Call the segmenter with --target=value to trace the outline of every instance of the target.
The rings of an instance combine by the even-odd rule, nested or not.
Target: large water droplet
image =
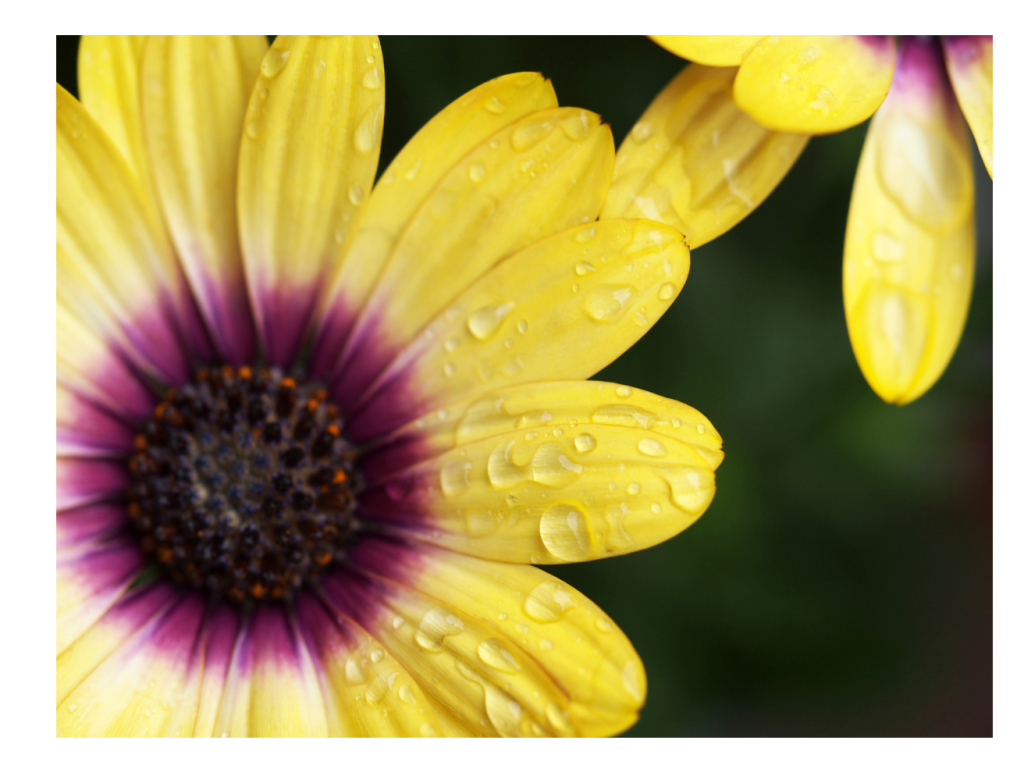
[[[565,487],[580,478],[584,466],[577,463],[567,456],[561,444],[550,443],[541,445],[537,450],[531,462],[531,472],[533,480],[542,484],[557,488]]]
[[[514,441],[500,443],[489,456],[487,472],[489,480],[494,487],[500,489],[507,489],[513,487],[523,481],[526,477],[525,467],[517,466],[513,461],[512,456]]]
[[[362,664],[362,657],[358,653],[354,653],[347,658],[345,666],[345,676],[346,680],[349,684],[354,686],[364,684],[368,679]]]
[[[387,670],[378,675],[373,681],[367,689],[365,695],[367,702],[371,705],[376,705],[380,703],[393,685],[398,675],[394,670]]]
[[[574,445],[579,452],[588,452],[594,449],[597,444],[595,437],[588,433],[582,433],[575,438]]]
[[[577,606],[568,588],[559,582],[553,581],[545,581],[532,590],[525,600],[523,606],[525,612],[534,620],[546,623],[558,621],[563,617],[565,612]]]
[[[279,74],[284,68],[290,55],[290,51],[284,51],[274,48],[270,48],[266,53],[261,63],[261,72],[264,77],[269,78],[273,78]]]
[[[572,562],[582,561],[591,555],[592,547],[592,540],[586,517],[581,509],[573,505],[561,503],[553,505],[545,511],[540,521],[540,532],[542,541],[550,553],[561,560]]]
[[[601,323],[613,323],[620,320],[637,295],[637,289],[632,286],[605,284],[597,287],[585,295],[583,303],[583,311],[590,318]]]
[[[676,293],[676,286],[671,283],[664,283],[659,290],[658,294],[658,298],[664,301],[672,299]]]
[[[420,621],[416,631],[415,638],[418,645],[425,650],[432,652],[442,652],[444,639],[448,636],[453,636],[463,632],[465,627],[463,622],[448,610],[441,607],[437,607],[426,612]]]
[[[467,326],[472,335],[480,340],[485,340],[493,336],[504,319],[515,307],[515,302],[507,301],[501,304],[484,307],[472,313],[467,319]]]
[[[570,139],[577,142],[586,138],[589,134],[592,124],[590,117],[586,112],[581,110],[572,114],[563,120],[561,124],[563,130]]]
[[[585,261],[581,261],[575,265],[575,271],[577,275],[582,276],[589,275],[595,271],[595,267],[589,262]]]
[[[538,143],[552,131],[554,124],[550,119],[533,119],[522,124],[512,133],[511,142],[514,151],[525,151]]]
[[[364,155],[368,154],[376,148],[380,140],[381,122],[384,111],[384,105],[370,107],[355,131],[353,144],[357,152]]]
[[[513,673],[519,670],[520,666],[506,644],[497,638],[492,638],[481,642],[478,648],[478,655],[483,662],[493,668],[508,673]]]
[[[653,457],[664,457],[668,454],[665,446],[658,440],[651,438],[643,438],[638,442],[637,447],[642,454]]]
[[[699,514],[708,506],[714,494],[714,474],[704,468],[679,466],[662,475],[669,485],[671,501],[679,508],[691,514]]]
[[[467,461],[450,461],[442,467],[440,478],[442,490],[446,496],[450,498],[465,492],[469,487],[469,474],[472,464]]]
[[[362,84],[366,89],[375,90],[381,87],[381,81],[378,69],[376,68],[372,68],[366,71],[362,79]]]
[[[415,706],[416,702],[415,694],[414,693],[409,685],[403,685],[399,691],[399,697],[406,704]]]

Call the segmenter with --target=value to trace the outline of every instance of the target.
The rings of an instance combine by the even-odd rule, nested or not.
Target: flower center
[[[355,529],[353,467],[355,449],[341,437],[339,409],[326,402],[325,390],[302,384],[274,369],[226,366],[218,369],[199,368],[190,383],[168,390],[135,442],[136,452],[128,463],[133,482],[129,489],[128,512],[145,552],[152,554],[173,580],[237,602],[287,597],[304,584],[315,580],[331,562],[340,556]]]

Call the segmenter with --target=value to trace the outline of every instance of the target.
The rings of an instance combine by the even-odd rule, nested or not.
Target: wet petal
[[[268,737],[323,736],[327,734],[327,718],[316,672],[301,635],[283,607],[272,605],[259,608],[237,640],[213,730],[213,737],[264,736]]]
[[[906,404],[924,393],[939,378],[954,353],[965,323],[973,281],[975,253],[971,156],[966,130],[944,70],[938,47],[909,40],[902,50],[892,92],[872,122],[858,168],[848,221],[844,258],[844,299],[851,342],[861,370],[874,390],[889,403]]]
[[[198,596],[189,596],[151,620],[86,676],[81,683],[57,708],[57,726],[65,735],[86,736],[191,736],[195,725],[202,668],[202,643],[199,637],[206,606]]]
[[[56,497],[57,509],[61,510],[96,502],[121,493],[126,489],[129,483],[128,471],[123,462],[107,459],[57,457],[56,470]]]
[[[389,361],[416,333],[472,282],[500,260],[553,233],[596,219],[610,184],[614,158],[614,145],[610,129],[593,113],[575,108],[558,108],[529,115],[502,129],[469,153],[436,186],[404,228],[336,368],[340,377],[333,390],[345,410],[344,397],[358,398]]]
[[[167,382],[186,379],[190,357],[210,354],[192,298],[159,225],[144,204],[139,187],[113,143],[77,101],[57,85],[57,239],[58,289],[66,305],[108,339],[125,338],[141,358],[140,366],[153,371]],[[116,322],[117,330],[100,328],[111,321]]]
[[[709,66],[733,66],[741,64],[744,59],[765,36],[747,36],[677,35],[651,35],[651,39],[669,51],[687,60]]]
[[[86,544],[59,554],[57,558],[57,646],[58,654],[73,642],[105,613],[124,593],[143,567],[144,559],[135,541],[129,538],[117,538],[93,545]]]
[[[130,427],[61,384],[56,384],[56,400],[57,455],[95,456],[126,455],[132,451],[133,431]]]
[[[324,586],[328,596],[338,606],[351,612],[407,668],[436,703],[473,734],[509,736],[568,735],[611,735],[632,725],[647,693],[642,664],[627,639],[593,603],[564,583],[533,567],[489,562],[443,551],[370,537],[355,548],[350,562],[368,577],[334,575]],[[361,601],[373,600],[376,606],[362,607]]]
[[[405,226],[435,187],[465,156],[495,133],[529,114],[558,106],[551,83],[534,73],[515,73],[494,79],[474,89],[453,102],[427,123],[406,145],[390,165],[360,211],[353,227],[343,223],[336,235],[343,243],[340,266],[324,302],[312,357],[313,370],[318,375],[327,376],[331,374],[353,323],[373,287]],[[376,81],[376,70],[370,69],[364,77],[372,84]]]
[[[872,115],[886,97],[892,78],[895,59],[895,43],[891,36],[771,36],[761,41],[743,61],[736,79],[734,93],[737,104],[764,126],[778,131],[823,134],[839,131],[861,123]]]
[[[981,156],[991,177],[993,146],[992,132],[993,100],[992,92],[993,72],[992,36],[950,36],[943,38],[947,69],[958,101],[974,136]]]
[[[149,162],[173,242],[219,354],[232,363],[250,362],[255,348],[235,217],[238,153],[246,107],[267,45],[265,36],[153,36],[146,49],[142,81],[142,102]]]
[[[703,415],[680,403],[612,384],[594,383],[590,390],[570,391],[568,385],[526,386],[491,395],[469,406],[452,431],[438,425],[414,446],[449,449],[396,474],[382,478],[360,496],[360,514],[369,520],[387,523],[412,536],[475,556],[517,563],[557,563],[576,562],[632,552],[660,543],[691,525],[708,507],[715,493],[715,470],[722,459],[720,437]]]
[[[318,289],[336,260],[339,248],[334,235],[353,216],[372,187],[379,155],[384,110],[383,63],[376,37],[309,37],[279,36],[265,56],[249,102],[239,158],[238,221],[248,283],[259,336],[270,362],[288,367],[297,352],[316,305]],[[377,83],[372,88],[363,83],[367,72],[376,72]]]
[[[122,356],[123,352],[117,342],[106,340],[78,317],[63,303],[58,291],[56,324],[57,332],[57,381],[73,390],[79,395],[106,409],[109,413],[134,425],[146,419],[155,405],[155,397],[146,386],[129,368],[130,359]]]
[[[105,659],[181,596],[168,584],[153,584],[132,592],[124,596],[91,627],[66,648],[58,649],[56,677],[56,698],[58,706],[64,702],[82,682],[85,677]],[[91,689],[87,684],[81,688],[87,691]],[[69,708],[68,712],[75,712],[78,708]]]
[[[661,316],[680,291],[689,271],[689,254],[678,231],[648,221],[611,220],[562,232],[535,244],[498,264],[459,296],[395,360],[371,391],[372,398],[355,414],[349,428],[353,438],[363,440],[382,434],[431,409],[458,402],[483,391],[544,378],[553,380],[586,378],[605,366],[638,340]]]
[[[618,150],[613,182],[601,217],[642,217],[661,221],[680,230],[692,250],[730,229],[760,205],[791,168],[807,143],[809,136],[774,132],[763,128],[738,108],[731,94],[736,70],[690,65],[666,87],[644,114]]]
[[[310,595],[303,595],[297,601],[298,618],[317,668],[326,705],[331,735],[384,737],[438,735],[444,728],[432,706],[407,670],[358,624],[325,606]]]

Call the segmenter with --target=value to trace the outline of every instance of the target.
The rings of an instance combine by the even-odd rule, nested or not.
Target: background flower
[[[729,444],[729,463],[720,469],[718,495],[708,514],[677,540],[632,556],[551,569],[600,604],[631,637],[652,680],[641,720],[627,735],[831,734],[836,735],[983,735],[991,730],[991,182],[976,158],[978,256],[974,298],[963,338],[941,387],[901,410],[883,404],[870,392],[851,357],[842,309],[839,265],[821,259],[842,252],[849,193],[867,126],[813,140],[774,194],[739,226],[697,251],[683,297],[645,338],[600,376],[684,400],[710,416]],[[380,167],[382,171],[406,140],[448,102],[491,76],[536,68],[553,80],[562,104],[585,105],[610,124],[619,143],[656,93],[680,71],[679,59],[642,39],[527,38],[385,39],[381,42],[388,64],[388,109]],[[60,42],[58,82],[74,87],[74,42]]]

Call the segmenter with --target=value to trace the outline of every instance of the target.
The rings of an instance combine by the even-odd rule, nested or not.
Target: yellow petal
[[[958,101],[974,136],[981,156],[991,177],[992,175],[993,133],[993,60],[991,36],[951,36],[943,39],[943,43],[948,71]]]
[[[895,46],[892,37],[822,36],[771,36],[761,41],[743,61],[735,82],[734,95],[738,105],[763,125],[778,131],[823,134],[839,131],[861,123],[872,115],[885,98],[891,82],[895,60]]]
[[[406,145],[387,169],[359,214],[353,228],[343,225],[339,231],[344,240],[339,269],[324,301],[316,346],[313,350],[313,370],[326,375],[331,371],[355,317],[366,300],[405,226],[437,184],[471,151],[501,129],[532,113],[558,106],[551,83],[535,73],[514,73],[485,83],[454,101],[427,123]]]
[[[179,602],[163,614],[151,620],[86,676],[83,681],[57,708],[57,727],[67,735],[123,737],[191,736],[195,725],[202,671],[202,643],[199,637],[206,606],[196,597],[189,597]]]
[[[242,265],[235,214],[238,153],[246,107],[267,45],[265,36],[151,36],[145,54],[142,83],[142,101],[149,161],[170,233],[214,342],[223,357],[233,363],[250,362],[255,347]]]
[[[334,263],[340,246],[337,237],[370,192],[378,161],[384,115],[384,73],[380,47],[375,37],[307,37],[279,36],[264,57],[248,106],[239,158],[238,221],[246,271],[259,336],[271,363],[290,365],[317,303],[318,287]]]
[[[844,298],[848,328],[856,358],[871,387],[886,401],[903,405],[920,396],[940,377],[956,348],[966,320],[973,279],[975,254],[973,207],[973,178],[967,134],[936,51],[909,41],[902,52],[893,91],[871,124],[857,172],[847,228],[844,258]]]
[[[441,735],[445,729],[433,707],[408,671],[368,633],[356,623],[329,610],[312,596],[301,596],[296,604],[299,620],[302,624],[307,643],[316,663],[327,711],[330,735],[380,737]]]
[[[139,187],[113,143],[78,102],[58,84],[57,89],[57,233],[58,290],[65,302],[81,319],[115,321],[118,331],[105,331],[109,338],[122,337],[128,340],[147,366],[168,382],[186,379],[190,356],[208,356],[207,346],[189,291],[159,225],[144,205]]]
[[[632,552],[658,544],[688,527],[707,509],[715,493],[715,469],[721,460],[720,438],[705,417],[685,405],[621,386],[599,383],[570,383],[509,389],[469,406],[455,430],[455,447],[383,480],[360,496],[360,515],[388,523],[420,538],[474,556],[510,562],[551,564],[584,561]]]
[[[791,168],[807,143],[808,136],[773,132],[763,128],[739,109],[732,97],[733,68],[713,68],[692,64],[671,82],[644,113],[618,151],[612,186],[601,217],[642,217],[661,221],[680,230],[692,251],[733,227],[764,201]]]
[[[741,64],[744,59],[764,36],[664,35],[651,35],[651,39],[669,51],[687,60],[709,66],[733,66]]]
[[[632,725],[647,693],[642,666],[630,643],[599,608],[576,591],[537,568],[470,559],[459,554],[377,539],[361,542],[352,555],[353,567],[371,575],[367,582],[356,576],[331,578],[324,586],[329,598],[349,607],[353,596],[378,598],[380,605],[360,611],[361,623],[405,666],[440,707],[476,735],[526,736],[611,735]],[[368,571],[391,567],[398,573],[400,583]]]
[[[342,377],[336,393],[357,397],[405,344],[472,282],[500,260],[538,240],[569,227],[595,220],[607,193],[614,162],[614,144],[610,130],[595,114],[575,108],[559,108],[531,114],[503,129],[469,153],[436,186],[406,226],[354,328],[350,345],[337,365]]]
[[[689,254],[678,231],[645,220],[612,220],[563,231],[535,244],[499,263],[453,301],[396,359],[380,379],[372,397],[352,419],[350,427],[353,438],[366,439],[391,430],[431,408],[452,404],[485,390],[542,379],[556,380],[587,378],[630,347],[658,320],[680,291],[689,271]]]
[[[114,143],[140,184],[140,188],[149,198],[152,183],[145,152],[140,97],[142,61],[147,40],[145,36],[125,36],[87,35],[81,37],[77,73],[81,102]]]

